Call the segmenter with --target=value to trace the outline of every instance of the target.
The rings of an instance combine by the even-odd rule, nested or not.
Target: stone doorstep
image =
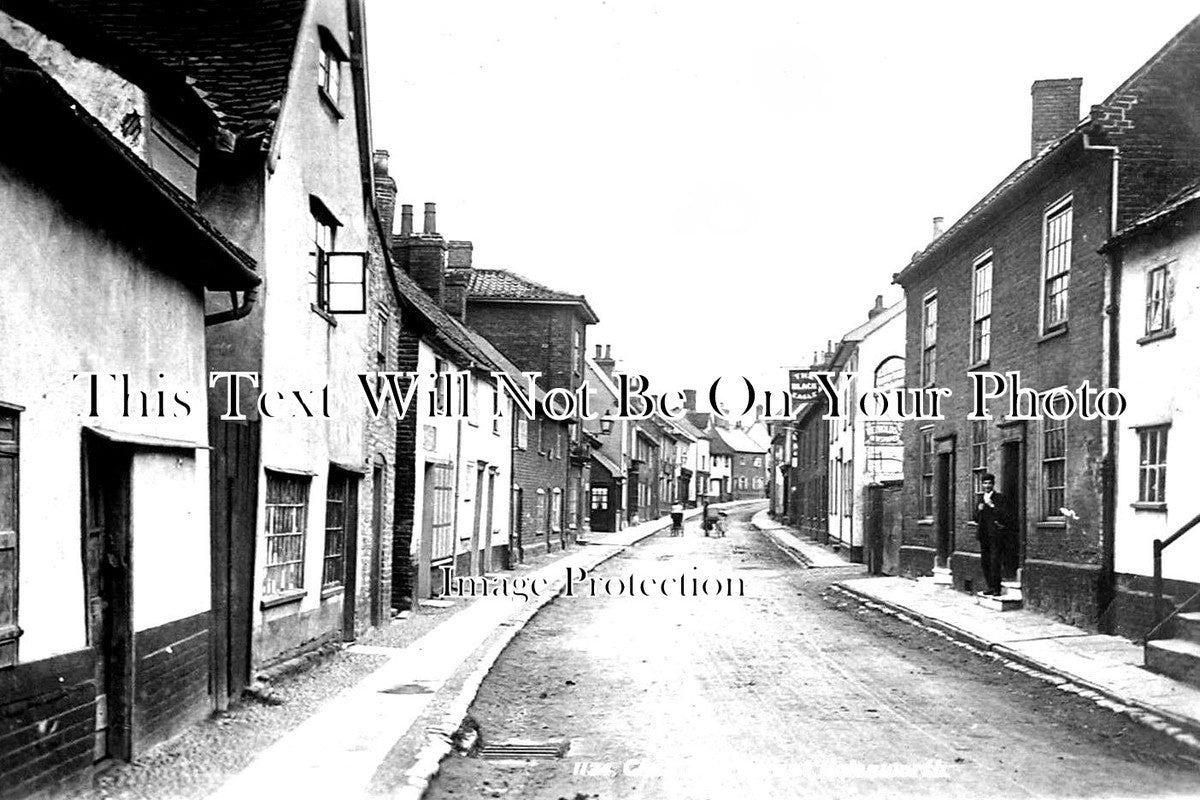
[[[1176,617],[1175,637],[1181,639],[1200,644],[1200,613],[1196,612],[1179,613]]]
[[[1200,687],[1200,644],[1184,639],[1152,640],[1145,645],[1145,667],[1151,671]]]
[[[1001,596],[991,596],[978,593],[974,596],[976,605],[998,612],[1012,611],[1020,609],[1023,604],[1023,600],[1019,592],[1005,591]]]

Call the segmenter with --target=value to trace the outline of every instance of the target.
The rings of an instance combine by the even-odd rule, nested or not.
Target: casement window
[[[759,477],[755,477],[753,480],[753,488],[760,491],[763,487],[763,480]]]
[[[336,38],[328,29],[322,26],[319,30],[320,48],[317,67],[317,82],[318,92],[340,119],[342,115],[339,108],[342,66],[348,59]]]
[[[972,483],[975,506],[981,501],[983,492],[982,487],[982,476],[987,472],[988,460],[988,432],[986,420],[976,420],[971,422],[971,432],[970,453],[972,476]]]
[[[310,478],[266,471],[266,504],[265,508],[266,560],[263,596],[273,596],[304,587],[304,560]]]
[[[1065,324],[1068,318],[1073,216],[1071,197],[1047,210],[1044,220],[1043,239],[1043,332],[1049,332]]]
[[[921,429],[919,435],[919,460],[921,475],[920,507],[919,511],[921,519],[932,519],[933,515],[934,483],[934,454],[933,427]]]
[[[529,419],[523,416],[516,418],[516,445],[519,450],[528,450],[528,437]]]
[[[310,195],[310,218],[312,229],[313,259],[308,273],[312,291],[313,308],[323,314],[366,314],[366,252],[337,251],[336,244],[341,225],[338,219],[318,197]]]
[[[1147,274],[1145,321],[1145,331],[1146,335],[1170,331],[1173,327],[1172,307],[1175,277],[1171,265],[1164,265],[1151,270]]]
[[[441,358],[435,357],[434,361],[435,403],[435,407],[437,415],[444,415],[447,411],[447,362]]]
[[[762,467],[762,457],[756,456],[753,460],[753,467]]]
[[[1064,517],[1066,472],[1066,421],[1045,416],[1042,421],[1041,446],[1041,479],[1042,501],[1041,515],[1044,520]]]
[[[593,511],[600,510],[607,510],[609,501],[608,494],[608,487],[591,487],[590,492],[590,506]]]
[[[552,532],[561,532],[562,528],[562,490],[559,488],[554,488],[551,493],[550,512],[550,524]]]
[[[1168,425],[1138,428],[1139,448],[1139,459],[1138,476],[1139,482],[1138,503],[1162,504],[1166,502],[1165,486],[1167,466]]]
[[[922,329],[921,380],[923,386],[930,386],[936,381],[937,350],[938,299],[936,293],[925,298],[922,309]]]
[[[973,271],[973,289],[971,359],[973,364],[982,364],[988,362],[990,358],[992,298],[993,261],[990,253],[976,261]]]
[[[387,370],[388,356],[390,349],[390,316],[386,310],[379,308],[377,312],[376,361],[380,370]]]
[[[13,666],[17,662],[19,638],[22,632],[18,624],[18,595],[19,467],[20,430],[18,410],[0,405],[0,669]]]
[[[345,556],[346,535],[354,535],[354,531],[348,529],[353,518],[352,502],[355,495],[352,476],[341,470],[331,469],[327,484],[324,553],[323,587],[329,587],[343,584],[346,570]]]
[[[842,478],[842,489],[843,493],[842,506],[842,512],[843,516],[848,517],[852,516],[853,510],[853,461],[847,461],[842,464],[843,475]]]

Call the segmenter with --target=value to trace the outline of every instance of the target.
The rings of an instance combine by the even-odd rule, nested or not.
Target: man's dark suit
[[[1013,526],[1010,502],[1007,497],[994,490],[989,496],[985,494],[981,500],[982,508],[977,505],[974,517],[977,527],[983,571],[989,594],[999,594],[1002,590],[1002,574],[1004,554]]]

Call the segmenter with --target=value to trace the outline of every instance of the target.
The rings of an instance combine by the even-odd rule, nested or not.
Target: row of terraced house
[[[441,593],[445,568],[471,576],[512,567],[535,554],[567,548],[590,531],[612,531],[662,516],[672,505],[764,495],[766,448],[706,415],[609,421],[564,418],[558,400],[588,382],[601,413],[616,403],[616,363],[608,349],[588,356],[587,331],[599,318],[585,297],[548,288],[509,270],[476,268],[471,242],[442,236],[435,206],[399,204],[388,153],[373,146],[363,0],[262,0],[256,3],[155,4],[144,0],[15,1],[0,10],[0,270],[0,797],[14,797],[63,787],[110,760],[129,759],[236,700],[262,670],[333,642],[348,641]],[[403,414],[387,397],[406,372],[428,377]],[[532,393],[517,392],[530,372],[541,373]]]
[[[885,308],[881,297],[865,322],[815,356],[812,369],[833,373],[848,412],[831,419],[825,395],[773,429],[772,510],[817,540],[843,547],[875,572],[929,579],[969,593],[985,589],[974,513],[985,473],[996,475],[997,489],[1013,500],[1017,531],[1002,568],[1006,589],[995,607],[1025,606],[1087,628],[1148,640],[1147,663],[1155,667],[1157,648],[1172,649],[1170,615],[1193,609],[1200,586],[1200,505],[1188,490],[1200,474],[1196,427],[1200,422],[1200,248],[1200,18],[1186,26],[1130,77],[1080,117],[1080,79],[1039,80],[1032,85],[1031,153],[947,230],[935,218],[933,239],[893,276],[904,298]],[[1093,399],[1071,413],[1062,392],[1040,419],[1012,419],[1006,396],[987,400],[991,419],[969,420],[973,373],[1018,373],[1029,403],[1046,401],[1059,386],[1076,396],[1085,383]],[[951,389],[939,419],[863,418],[854,401],[872,390],[935,388]],[[1115,389],[1127,400],[1123,414],[1109,421],[1094,414],[1096,392]],[[1187,666],[1156,665],[1173,673],[1199,675],[1194,655]]]

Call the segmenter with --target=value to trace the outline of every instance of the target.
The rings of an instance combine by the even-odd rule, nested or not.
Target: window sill
[[[1050,519],[1036,522],[1035,527],[1039,529],[1065,529],[1067,524],[1065,519]]]
[[[334,316],[314,303],[310,306],[311,310],[332,326],[336,327],[338,323]]]
[[[1066,335],[1068,328],[1066,323],[1064,323],[1059,326],[1051,330],[1046,332],[1035,341],[1038,345],[1058,338]]]
[[[1171,327],[1160,331],[1149,333],[1137,340],[1137,344],[1144,345],[1158,341],[1174,337],[1176,333],[1175,327]]]
[[[340,584],[324,587],[321,592],[321,599],[325,600],[335,596],[343,595],[345,591],[345,586]]]
[[[934,522],[932,518],[924,518],[916,520],[916,524],[919,526],[931,527]]]
[[[24,632],[18,625],[12,624],[0,626],[0,642],[5,642],[14,641],[20,638]]]
[[[968,368],[968,372],[978,371],[984,369],[990,365],[990,358],[972,364]]]
[[[301,589],[295,589],[277,595],[267,596],[262,599],[260,603],[260,608],[264,610],[292,603],[299,603],[300,600],[307,595],[307,590]]]
[[[318,85],[317,90],[319,96],[328,112],[337,120],[343,119],[345,115],[339,108],[337,103],[329,94],[325,87]]]
[[[1164,502],[1135,502],[1130,504],[1131,508],[1139,511],[1143,511],[1163,513],[1167,513],[1167,504]]]

